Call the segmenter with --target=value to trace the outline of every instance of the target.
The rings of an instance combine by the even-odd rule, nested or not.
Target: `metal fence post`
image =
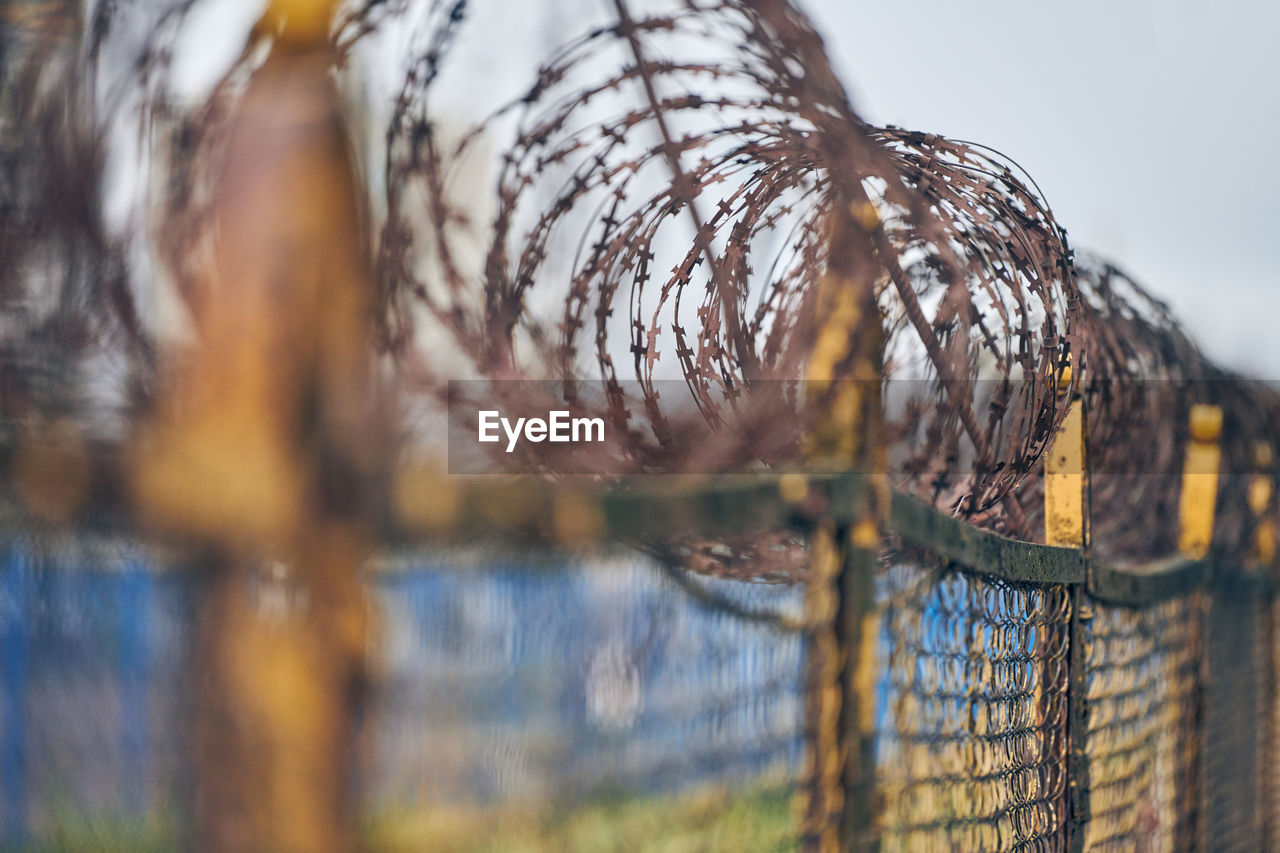
[[[1280,849],[1280,828],[1277,824],[1280,801],[1280,779],[1275,768],[1277,738],[1280,734],[1280,692],[1277,682],[1280,677],[1280,658],[1278,654],[1277,597],[1275,579],[1276,541],[1275,509],[1274,448],[1268,441],[1258,441],[1253,448],[1253,472],[1250,476],[1247,499],[1256,524],[1249,556],[1259,568],[1266,580],[1267,597],[1263,616],[1264,630],[1263,644],[1265,677],[1261,723],[1260,801],[1263,815],[1263,842],[1269,850]]]
[[[879,226],[874,209],[865,201],[858,209],[840,208],[832,221],[828,267],[817,287],[817,336],[806,374],[810,399],[819,407],[809,438],[812,459],[820,466],[838,471],[863,472],[872,483],[869,489],[857,490],[857,496],[834,494],[831,515],[823,521],[814,537],[806,604],[808,678],[806,696],[807,776],[801,798],[803,844],[812,851],[872,849],[876,846],[873,748],[875,627],[872,578],[881,541],[880,523],[888,513],[880,391],[883,335],[872,282],[858,278],[858,271],[869,269],[872,255],[869,230]]]
[[[1079,395],[1072,401],[1046,455],[1044,481],[1045,544],[1082,549],[1088,545],[1087,484],[1088,479],[1084,402]],[[1068,638],[1067,728],[1066,747],[1067,782],[1066,799],[1066,832],[1069,851],[1084,850],[1085,827],[1090,818],[1089,764],[1085,746],[1089,726],[1086,675],[1085,623],[1091,616],[1087,585],[1078,583],[1070,587],[1071,609]],[[1068,363],[1062,366],[1056,381],[1056,392],[1060,397],[1070,392],[1072,366]]]
[[[873,850],[879,846],[876,825],[878,802],[875,783],[874,729],[876,718],[875,693],[876,675],[875,656],[879,625],[874,599],[874,574],[877,567],[881,540],[878,521],[877,495],[869,491],[863,494],[843,543],[844,564],[842,568],[841,603],[837,634],[846,657],[843,675],[845,747],[847,751],[844,786],[846,800],[844,836],[851,841],[846,849]]]
[[[1214,578],[1205,637],[1205,674],[1201,732],[1201,810],[1204,817],[1198,828],[1203,850],[1259,850],[1264,842],[1260,780],[1265,761],[1258,755],[1263,733],[1261,718],[1266,695],[1262,645],[1266,636],[1266,604],[1263,587],[1251,578],[1238,575]]]
[[[1085,547],[1085,473],[1084,411],[1083,400],[1077,397],[1071,403],[1046,455],[1044,481],[1045,544],[1077,548]],[[1056,391],[1060,398],[1069,392],[1073,367],[1069,363],[1062,366],[1056,381]]]
[[[1214,405],[1198,404],[1192,407],[1190,414],[1190,429],[1191,439],[1186,449],[1179,508],[1180,516],[1179,550],[1188,557],[1201,558],[1208,553],[1213,534],[1221,452],[1219,445],[1223,419],[1222,409]]]
[[[1205,624],[1200,693],[1199,810],[1196,832],[1202,849],[1255,849],[1262,840],[1257,810],[1259,723],[1257,716],[1265,692],[1257,679],[1258,641],[1266,635],[1257,612],[1256,592],[1239,572],[1229,572],[1215,563],[1209,569],[1209,599]],[[1214,405],[1195,404],[1189,414],[1190,439],[1185,452],[1179,502],[1179,551],[1189,558],[1203,559],[1209,556],[1213,538],[1221,456],[1222,409]]]
[[[205,574],[195,652],[202,676],[192,724],[195,776],[191,839],[194,850],[354,850],[360,847],[355,784],[357,717],[365,692],[368,618],[359,573],[371,550],[375,479],[384,445],[378,436],[372,354],[372,287],[358,185],[333,72],[336,59],[328,34],[338,4],[332,0],[271,0],[258,24],[258,34],[271,37],[269,53],[251,75],[220,130],[219,170],[209,180],[211,203],[200,226],[210,238],[209,258],[190,273],[190,313],[197,342],[176,364],[134,458],[134,495],[143,523],[175,538]],[[263,579],[286,588],[283,606],[268,605],[260,594]]]
[[[1247,495],[1247,499],[1255,524],[1250,552],[1251,559],[1261,566],[1269,568],[1273,565],[1276,554],[1276,528],[1273,514],[1275,485],[1273,472],[1274,454],[1272,446],[1267,442],[1256,442],[1253,451],[1253,472],[1250,476]]]

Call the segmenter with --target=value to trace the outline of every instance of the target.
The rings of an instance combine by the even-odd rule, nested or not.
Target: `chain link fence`
[[[380,559],[365,575],[367,602],[379,625],[370,663],[373,690],[362,721],[358,786],[369,836],[379,849],[452,849],[464,836],[535,839],[545,834],[548,849],[565,842],[594,809],[626,806],[646,832],[733,838],[732,832],[772,833],[781,844],[790,832],[789,800],[804,756],[802,636],[786,624],[800,618],[802,591],[798,586],[699,578],[696,598],[650,560],[631,552],[591,554],[416,549]],[[0,792],[2,849],[167,849],[188,844],[186,819],[194,792],[188,720],[202,688],[193,660],[201,581],[199,575],[134,546],[115,543],[73,547],[14,541],[0,569]],[[267,565],[244,591],[268,623],[308,604],[283,566]],[[745,805],[741,830],[716,818],[738,800]]]
[[[1150,849],[1177,850],[1193,848],[1196,838],[1198,749],[1197,732],[1205,610],[1204,594],[1192,593],[1138,609],[1091,603],[1083,614],[1088,714],[1085,748],[1089,769],[1091,813],[1085,828],[1085,845],[1090,850],[1133,850],[1145,845]]]
[[[1067,665],[1070,601],[1064,586],[1031,587],[902,562],[888,566],[882,577],[878,608],[882,625],[877,770],[885,807],[882,838],[884,850],[953,849],[1003,849],[1045,846],[1062,837],[1066,818],[1063,795],[1067,784],[1065,753],[1068,681]]]
[[[806,673],[806,641],[823,619],[799,584],[703,577],[617,547],[584,553],[487,547],[395,548],[366,570],[364,588],[379,627],[370,665],[373,688],[361,719],[358,776],[365,835],[374,849],[631,849],[686,843],[702,849],[783,849],[802,845],[802,808],[790,800],[819,784],[805,756],[818,737],[806,718],[815,683]],[[1229,566],[1190,561],[1124,573],[1080,558],[1080,552],[1012,542],[935,514],[931,533],[897,505],[889,524],[899,535],[872,569],[872,671],[853,680],[873,712],[867,755],[871,790],[855,845],[887,850],[1255,850],[1275,847],[1275,616],[1278,610],[1269,580]],[[184,845],[196,780],[188,745],[192,703],[200,701],[201,675],[191,661],[202,587],[200,575],[130,541],[85,537],[9,539],[0,571],[0,823],[5,849],[167,849]],[[283,565],[265,565],[244,592],[267,621],[308,605]]]

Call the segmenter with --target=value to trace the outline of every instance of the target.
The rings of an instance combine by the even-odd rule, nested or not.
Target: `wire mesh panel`
[[[877,780],[884,803],[882,850],[1060,850],[1065,846],[1066,737],[1070,596],[1063,585],[1023,586],[909,564],[895,564],[884,570],[878,581],[880,624],[877,730]]]
[[[697,602],[647,561],[632,557],[528,565],[529,558],[450,562],[437,557],[416,557],[378,576],[377,595],[384,627],[373,706],[366,722],[366,795],[372,810],[385,825],[435,815],[527,813],[558,816],[621,797],[659,797],[697,789],[742,789],[751,806],[775,814],[758,828],[782,842],[792,833],[785,797],[802,758],[803,673],[800,636]],[[742,607],[795,614],[803,597],[798,587],[698,579],[703,588]],[[733,808],[732,793],[713,808],[704,804],[696,821],[714,824],[716,812]],[[426,834],[416,842],[430,847],[441,839]]]
[[[1266,712],[1268,661],[1266,622],[1267,600],[1262,585],[1230,580],[1215,584],[1206,629],[1206,669],[1207,673],[1203,735],[1204,741],[1203,845],[1210,850],[1259,850],[1263,847],[1261,781],[1264,727],[1261,722]]]
[[[1195,846],[1198,799],[1198,734],[1201,646],[1204,600],[1198,593],[1138,608],[1110,606],[1094,602],[1081,620],[1084,626],[1088,723],[1085,749],[1089,765],[1090,818],[1084,829],[1086,849],[1100,851],[1180,851]]]
[[[0,842],[39,840],[67,849],[111,849],[135,847],[146,839],[164,837],[183,810],[189,775],[186,722],[192,681],[190,663],[194,581],[190,576],[156,572],[138,549],[116,543],[61,542],[53,547],[11,540],[0,566],[0,801],[3,807]]]
[[[671,849],[781,849],[795,846],[798,826],[789,803],[805,754],[804,590],[791,585],[689,575],[626,550],[583,556],[455,550],[410,553],[383,560],[366,575],[365,589],[380,632],[372,657],[373,690],[361,724],[360,790],[371,849],[614,849],[626,840]],[[1080,827],[1086,851],[1257,850],[1274,838],[1277,703],[1273,671],[1280,654],[1272,622],[1280,605],[1259,582],[1221,581],[1185,595],[1128,608],[1088,599],[1076,615],[1083,649],[1070,649],[1073,588],[1052,584],[1020,584],[898,557],[875,574],[874,831],[884,851],[1067,849],[1069,703],[1082,702],[1090,818]],[[201,589],[197,575],[164,568],[151,552],[123,541],[86,544],[71,538],[53,543],[14,538],[0,556],[0,849],[170,849],[181,846],[192,795],[189,720],[202,686],[190,657]],[[268,565],[243,589],[263,614],[307,606],[284,573]]]
[[[636,557],[583,560],[535,554],[482,558],[418,554],[369,575],[368,594],[382,626],[373,661],[375,687],[363,723],[362,797],[375,849],[438,849],[468,838],[473,848],[527,841],[551,850],[579,844],[566,834],[597,831],[602,819],[625,834],[737,849],[747,840],[786,846],[794,837],[789,796],[803,756],[803,672],[801,635],[770,623],[773,612],[795,623],[803,597],[800,587],[698,578],[703,597],[693,598],[649,561]],[[29,843],[73,850],[171,849],[181,845],[191,793],[190,706],[201,690],[190,663],[201,590],[196,575],[164,569],[134,548],[40,550],[10,545],[0,570],[0,848]],[[305,604],[267,570],[244,589],[261,611],[277,613]]]

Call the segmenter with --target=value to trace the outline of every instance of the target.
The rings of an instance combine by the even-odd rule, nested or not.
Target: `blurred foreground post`
[[[208,269],[190,300],[197,341],[175,366],[155,424],[137,454],[137,492],[143,515],[195,555],[207,576],[202,601],[194,706],[196,781],[193,847],[200,850],[337,851],[356,847],[351,793],[357,708],[363,691],[366,614],[358,573],[371,545],[364,511],[377,448],[371,422],[370,285],[351,159],[339,114],[327,37],[332,3],[273,2],[260,27],[274,39],[269,58],[252,78],[230,122],[222,171],[214,183],[215,215]]]
[[[874,839],[873,767],[875,612],[872,596],[872,579],[881,542],[879,525],[888,508],[880,393],[883,334],[874,291],[864,271],[876,268],[868,227],[874,227],[875,212],[867,205],[854,214],[836,214],[831,228],[829,262],[817,288],[817,339],[807,368],[808,398],[821,408],[809,442],[813,463],[820,468],[864,472],[871,487],[860,492],[853,507],[836,507],[814,534],[807,587],[806,620],[808,624],[806,736],[808,747],[804,785],[799,798],[803,843],[808,850],[829,851],[870,848]]]

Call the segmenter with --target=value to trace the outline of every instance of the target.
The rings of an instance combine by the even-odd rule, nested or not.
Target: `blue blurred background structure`
[[[585,561],[576,558],[413,555],[397,557],[371,574],[368,599],[384,620],[373,669],[377,684],[363,726],[362,794],[369,814],[405,814],[428,807],[519,803],[562,807],[606,796],[678,791],[701,785],[785,780],[797,773],[802,756],[803,671],[799,636],[701,606],[638,556]],[[199,580],[122,543],[47,548],[11,541],[0,574],[0,815],[0,845],[51,837],[66,820],[107,827],[152,821],[180,824],[190,783],[187,703],[196,696],[191,658]],[[796,609],[800,588],[710,580],[717,593],[758,608]],[[267,576],[252,593],[264,612],[291,607],[290,591]]]

